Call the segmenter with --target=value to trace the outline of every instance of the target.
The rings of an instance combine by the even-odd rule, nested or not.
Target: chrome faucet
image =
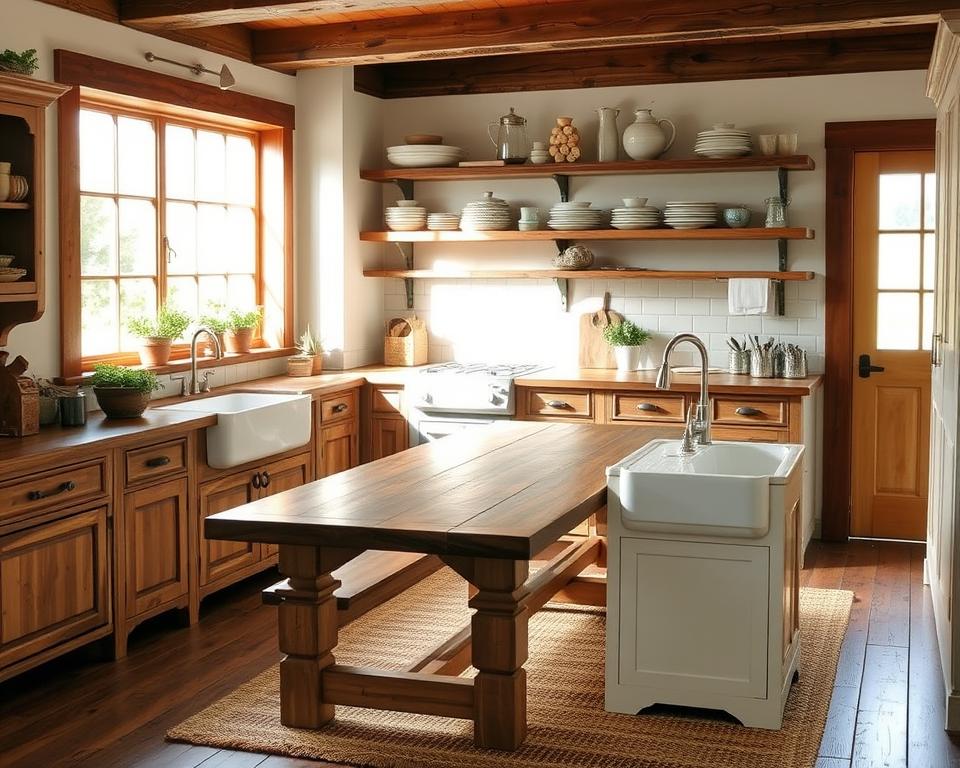
[[[213,372],[204,372],[203,376],[198,381],[197,360],[197,343],[198,337],[205,332],[212,339],[215,350],[215,359],[222,359],[223,355],[221,344],[219,339],[215,333],[208,328],[204,327],[199,327],[194,333],[191,339],[190,351],[191,355],[190,362],[190,367],[191,375],[189,389],[189,394],[197,394],[207,392],[210,390],[209,378]]]
[[[687,428],[698,445],[707,445],[711,443],[711,420],[708,381],[709,366],[707,349],[701,340],[696,335],[689,333],[681,333],[674,336],[668,343],[665,349],[662,362],[656,378],[656,389],[669,390],[671,383],[671,371],[669,363],[670,354],[678,344],[685,341],[694,345],[700,353],[701,363],[701,380],[699,401],[694,414],[688,415]]]

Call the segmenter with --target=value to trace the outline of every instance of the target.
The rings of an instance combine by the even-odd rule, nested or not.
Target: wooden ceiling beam
[[[936,26],[907,28],[901,33],[861,34],[832,37],[769,38],[747,42],[639,46],[630,48],[553,52],[429,62],[425,61],[357,67],[355,71],[355,90],[383,98],[389,98],[641,85],[919,69],[925,69],[930,58]]]
[[[749,0],[647,0],[638,3],[619,0],[574,0],[558,3],[503,7],[495,10],[449,11],[366,21],[259,30],[254,33],[254,62],[283,70],[314,66],[381,63],[428,59],[453,58],[649,44],[694,42],[782,34],[799,34],[935,23],[943,3],[926,0],[846,0],[775,0],[759,3]]]

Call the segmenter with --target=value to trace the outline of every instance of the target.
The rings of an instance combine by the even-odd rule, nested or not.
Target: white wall
[[[237,80],[236,90],[290,103],[296,100],[296,79],[242,62],[202,51],[111,23],[30,0],[0,0],[0,46],[17,49],[36,48],[40,62],[37,78],[53,80],[53,49],[61,48],[190,79],[194,77],[185,70],[160,63],[151,65],[144,61],[143,54],[149,49],[161,56],[187,62],[199,61],[209,68],[218,69],[226,61]],[[13,354],[22,354],[31,362],[31,372],[43,377],[60,374],[59,327],[59,282],[56,107],[51,107],[47,112],[46,195],[46,311],[38,322],[18,327],[11,332],[7,349]],[[267,362],[238,367],[228,373],[232,382],[260,376],[261,368],[271,373],[277,368],[277,363]],[[226,370],[214,382],[223,384],[227,374]]]
[[[818,272],[815,282],[787,284],[786,317],[728,318],[725,283],[645,280],[572,281],[571,312],[562,313],[552,281],[417,281],[415,309],[427,321],[431,334],[431,359],[536,359],[556,363],[575,363],[577,315],[597,308],[604,290],[613,294],[613,307],[658,334],[661,343],[676,331],[692,329],[708,338],[715,364],[726,365],[726,334],[746,332],[776,335],[808,348],[813,370],[822,370],[824,283],[824,122],[932,117],[935,111],[924,95],[923,71],[796,78],[390,100],[383,102],[384,146],[400,143],[407,132],[442,133],[445,143],[465,147],[470,159],[490,159],[495,152],[487,137],[487,124],[513,107],[528,120],[530,139],[545,139],[556,115],[572,115],[582,134],[585,160],[595,160],[596,107],[619,107],[621,132],[633,118],[634,107],[652,107],[658,117],[670,117],[678,126],[678,139],[666,157],[690,157],[697,132],[716,122],[731,122],[754,133],[799,131],[801,152],[814,156],[816,171],[790,173],[790,224],[815,228],[818,237],[811,242],[790,242],[789,268]],[[763,199],[778,192],[775,172],[760,173],[584,178],[571,179],[572,199],[592,201],[596,207],[613,208],[623,196],[638,195],[659,206],[668,200],[712,200],[725,203],[746,203],[756,212],[754,224],[762,226]],[[600,263],[657,268],[776,269],[776,243],[624,243],[589,243]],[[547,267],[555,249],[548,243],[416,245],[416,266]],[[515,206],[538,205],[544,213],[560,198],[550,180],[418,184],[415,195],[430,211],[457,210],[489,188]],[[385,317],[406,313],[402,281],[385,281]],[[399,267],[399,256],[384,248],[384,264]],[[393,187],[385,186],[384,201],[389,204],[398,196]]]

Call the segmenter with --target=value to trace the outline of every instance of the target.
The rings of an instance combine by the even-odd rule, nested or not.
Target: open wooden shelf
[[[555,175],[568,176],[640,175],[690,173],[769,171],[778,169],[806,171],[816,168],[813,159],[807,155],[789,156],[753,156],[729,159],[696,158],[598,163],[548,163],[539,165],[525,164],[500,166],[367,169],[359,171],[361,178],[372,181],[391,182],[397,180],[416,181],[471,180],[521,178],[551,178]]]
[[[0,210],[29,210],[31,206],[29,203],[23,202],[0,202]]]
[[[763,278],[787,281],[808,281],[814,279],[816,273],[807,271],[793,271],[789,272],[736,270],[720,271],[685,270],[616,269],[563,270],[551,269],[541,270],[522,270],[363,270],[364,277],[431,279],[543,279],[548,278],[571,279],[639,279],[714,280],[736,278]]]
[[[709,228],[689,230],[661,229],[630,230],[602,229],[569,231],[551,230],[520,231],[516,230],[492,231],[369,231],[360,233],[360,240],[371,242],[395,242],[418,243],[443,242],[535,241],[576,240],[610,241],[615,240],[665,240],[708,241],[743,240],[763,241],[768,240],[800,240],[813,239],[815,233],[811,228],[795,227],[791,228]]]
[[[21,280],[13,282],[0,282],[0,301],[11,300],[5,297],[14,297],[21,298],[26,295],[37,294],[37,283],[34,281]]]

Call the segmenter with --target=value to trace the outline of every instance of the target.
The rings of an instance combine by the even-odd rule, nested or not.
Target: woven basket
[[[295,356],[287,359],[287,371],[289,376],[298,376],[300,377],[313,375],[313,369],[314,361],[313,357],[303,356]]]
[[[421,319],[414,318],[396,318],[389,321],[384,342],[384,364],[391,366],[414,366],[426,364],[428,356],[428,339],[425,324]]]

